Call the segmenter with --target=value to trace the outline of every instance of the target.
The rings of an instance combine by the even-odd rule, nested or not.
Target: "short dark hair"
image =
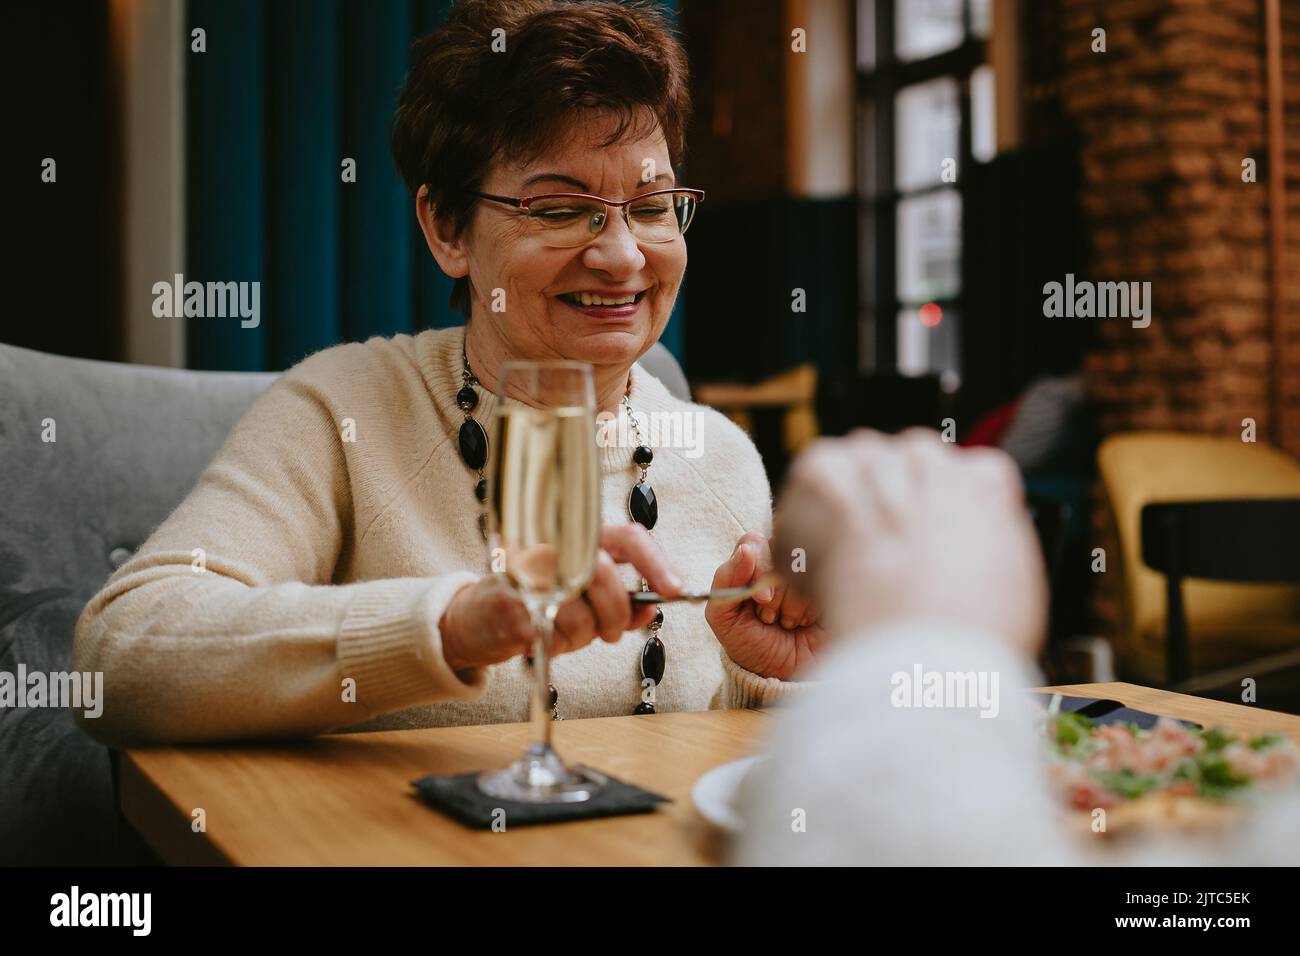
[[[673,165],[680,163],[691,109],[686,56],[670,22],[660,10],[643,2],[576,2],[572,0],[462,0],[453,6],[442,25],[413,44],[412,60],[393,123],[391,147],[395,162],[412,195],[427,184],[434,215],[450,220],[457,235],[467,226],[475,199],[466,192],[477,188],[497,155],[528,162],[552,147],[576,112],[597,107],[613,111],[619,123],[604,145],[611,145],[630,133],[647,132],[637,128],[647,109],[663,131]],[[451,303],[469,317],[468,282],[463,277],[455,281]],[[495,30],[504,30],[505,52],[492,52]]]

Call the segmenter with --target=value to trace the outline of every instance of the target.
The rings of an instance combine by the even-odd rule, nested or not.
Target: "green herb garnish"
[[[1058,746],[1068,749],[1087,739],[1095,725],[1093,721],[1086,717],[1075,713],[1059,713],[1055,720],[1055,739]]]
[[[1216,727],[1201,731],[1201,735],[1202,739],[1205,743],[1207,752],[1215,752],[1223,749],[1233,742],[1235,738]]]
[[[1117,771],[1103,772],[1096,775],[1099,782],[1107,789],[1128,799],[1134,799],[1154,790],[1162,788],[1163,781],[1160,775],[1139,774],[1127,769]]]

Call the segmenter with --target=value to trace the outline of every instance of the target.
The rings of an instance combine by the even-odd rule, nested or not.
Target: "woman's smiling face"
[[[441,265],[450,275],[469,275],[473,323],[485,325],[507,354],[518,359],[566,358],[605,367],[630,365],[659,338],[668,320],[686,268],[687,255],[684,237],[661,243],[637,242],[620,210],[612,210],[602,231],[588,244],[572,248],[552,248],[521,212],[499,203],[480,201],[462,235],[450,244],[430,244]],[[617,122],[609,113],[588,112],[561,141],[562,145],[528,164],[497,161],[479,187],[481,192],[504,196],[526,197],[558,192],[579,192],[617,201],[675,184],[666,142],[656,123],[652,136],[634,132],[613,145],[602,147]],[[614,299],[636,294],[635,303],[588,307],[567,300],[573,293],[591,293]]]

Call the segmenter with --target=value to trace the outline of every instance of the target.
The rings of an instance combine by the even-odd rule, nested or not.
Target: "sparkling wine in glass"
[[[555,618],[560,606],[581,593],[592,579],[600,531],[600,478],[597,457],[594,389],[590,366],[579,363],[558,362],[513,362],[502,365],[489,459],[489,546],[509,582],[527,606],[534,626],[533,685],[529,706],[534,739],[526,753],[506,769],[481,774],[477,784],[484,793],[503,799],[532,802],[576,802],[590,799],[605,783],[605,778],[591,769],[567,766],[551,746],[549,661]]]

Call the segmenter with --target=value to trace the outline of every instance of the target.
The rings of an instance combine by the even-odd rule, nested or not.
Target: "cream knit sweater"
[[[105,673],[103,716],[82,722],[86,731],[107,742],[187,741],[309,735],[332,729],[375,729],[527,720],[528,672],[521,659],[457,676],[445,663],[437,624],[454,593],[488,571],[488,557],[477,527],[476,477],[459,457],[456,434],[463,417],[453,398],[461,383],[462,328],[340,345],[314,354],[284,374],[247,411],[191,493],[89,602],[76,625],[74,668]],[[715,411],[675,399],[652,375],[634,365],[629,403],[646,426],[653,412],[695,413],[702,452],[658,446],[649,476],[661,504],[655,537],[690,588],[706,588],[745,531],[770,532],[770,491],[759,455],[744,433]],[[697,606],[665,606],[667,669],[656,698],[659,712],[760,705],[791,693],[794,685],[744,671],[728,659]],[[552,663],[562,717],[629,715],[640,699],[639,659],[645,635],[638,631],[613,644],[597,641]],[[629,446],[601,448],[602,508],[605,524],[627,523],[626,498],[637,476]],[[486,394],[473,415],[487,427],[496,399]],[[638,583],[634,570],[623,567],[629,588]]]

